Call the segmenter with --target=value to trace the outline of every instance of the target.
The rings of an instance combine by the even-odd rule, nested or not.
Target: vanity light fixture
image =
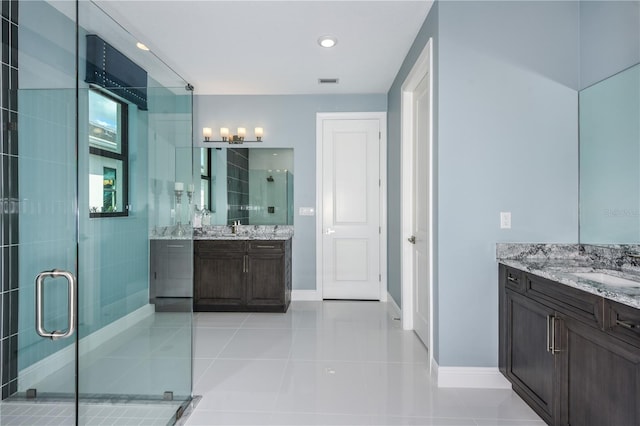
[[[148,51],[150,50],[145,44],[141,42],[137,42],[135,46],[144,51]]]
[[[212,129],[207,127],[203,128],[203,136],[205,141],[210,141],[212,134]]]
[[[318,40],[319,45],[324,48],[330,48],[334,47],[337,43],[337,38],[333,36],[327,35],[323,35],[325,36],[321,36]]]
[[[203,132],[204,142],[226,142],[230,144],[241,144],[245,142],[262,142],[264,131],[262,127],[255,127],[254,132],[255,136],[255,140],[245,140],[246,134],[246,128],[242,127],[238,127],[235,134],[230,134],[229,128],[225,127],[220,128],[220,140],[212,140],[212,128],[204,127]]]

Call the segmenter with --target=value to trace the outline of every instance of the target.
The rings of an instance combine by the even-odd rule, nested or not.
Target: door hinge
[[[379,282],[381,282],[381,274],[379,274]]]
[[[379,132],[379,140],[381,140],[381,132]]]
[[[157,279],[157,272],[154,271],[154,280]]]
[[[379,234],[381,234],[382,230],[381,231],[381,226],[379,226]]]
[[[379,179],[379,187],[381,187],[381,179]]]

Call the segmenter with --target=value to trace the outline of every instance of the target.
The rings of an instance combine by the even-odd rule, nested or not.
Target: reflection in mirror
[[[580,244],[640,244],[640,63],[581,91],[579,97],[580,149]]]
[[[242,225],[293,225],[293,149],[247,148],[198,148],[202,151],[195,157],[200,159],[200,172],[198,205],[207,208],[211,213],[211,225],[227,225],[239,220]]]

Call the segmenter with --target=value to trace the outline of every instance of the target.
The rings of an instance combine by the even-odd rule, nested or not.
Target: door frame
[[[405,242],[412,235],[413,193],[413,149],[414,127],[413,92],[424,77],[428,75],[430,88],[429,98],[430,118],[431,123],[429,131],[429,212],[428,237],[429,257],[429,296],[430,300],[429,315],[429,357],[433,362],[433,323],[434,243],[434,167],[433,144],[433,68],[432,64],[433,50],[433,39],[430,38],[403,83],[401,90],[401,146],[402,170],[401,213],[402,247],[401,254],[402,260],[401,267],[402,327],[406,330],[412,330],[414,326],[413,310],[414,300],[414,291],[413,272],[414,268],[413,253],[413,246]]]
[[[322,150],[323,132],[323,120],[378,120],[380,125],[379,165],[380,179],[380,225],[381,229],[379,254],[380,274],[380,301],[386,302],[388,293],[387,284],[387,112],[338,112],[326,113],[318,112],[316,116],[316,235],[316,291],[318,300],[323,300],[323,285],[324,279],[322,255],[323,229],[322,217],[323,207],[323,175],[323,154]]]

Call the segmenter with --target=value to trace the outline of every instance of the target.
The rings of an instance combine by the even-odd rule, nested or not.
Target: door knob
[[[412,235],[412,236],[408,238],[408,240],[411,244],[415,244],[416,242],[416,237]]]
[[[327,235],[328,235],[332,234],[336,232],[334,229],[328,228],[327,229],[325,233]]]

